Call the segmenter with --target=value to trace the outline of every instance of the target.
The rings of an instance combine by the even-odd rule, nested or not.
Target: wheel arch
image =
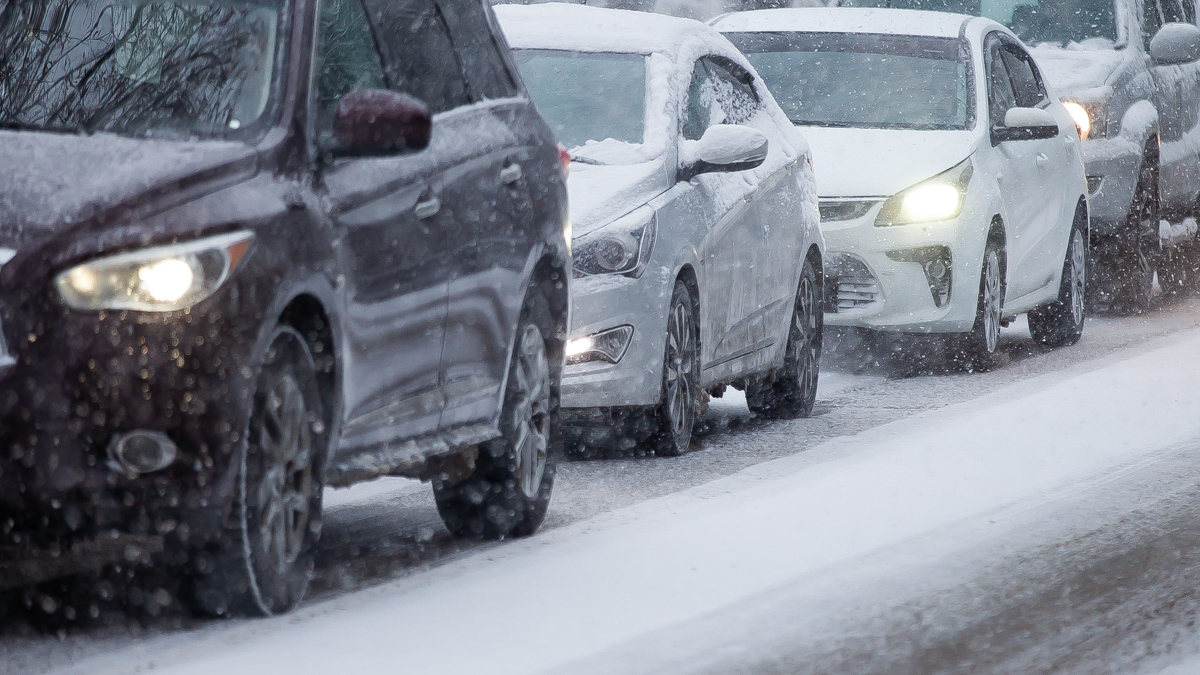
[[[565,352],[570,326],[570,301],[569,274],[560,256],[546,251],[534,264],[526,297],[536,288],[546,300],[547,308],[552,325],[539,326],[547,341],[548,355],[552,370],[552,376],[556,379],[561,377],[565,361]]]
[[[988,234],[985,242],[985,246],[994,242],[999,245],[1000,280],[1002,288],[1002,299],[1007,288],[1007,234],[1003,218],[998,214],[993,216],[989,227]]]

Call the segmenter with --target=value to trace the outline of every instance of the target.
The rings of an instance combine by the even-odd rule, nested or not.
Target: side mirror
[[[1150,56],[1155,65],[1171,65],[1189,63],[1200,59],[1200,28],[1189,23],[1166,23],[1154,36],[1150,44]]]
[[[1056,137],[1060,131],[1057,121],[1051,113],[1043,109],[1014,107],[1007,111],[1003,126],[994,127],[991,132],[993,144],[1010,141],[1046,139]]]
[[[429,144],[431,132],[431,115],[427,106],[416,98],[395,91],[375,89],[356,89],[342,97],[338,104],[333,122],[333,134],[338,146],[332,151],[339,156],[385,155],[424,149]]]
[[[688,180],[702,173],[743,171],[758,167],[766,160],[769,142],[766,136],[753,128],[740,125],[717,124],[708,128],[699,140],[683,140],[680,145],[680,169],[678,175],[680,181]]]

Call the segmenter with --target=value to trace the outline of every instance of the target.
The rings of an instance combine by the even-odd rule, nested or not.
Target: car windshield
[[[79,132],[111,132],[128,135],[225,136],[243,133],[265,116],[270,98],[282,8],[273,0],[185,0],[170,2],[127,0],[0,0],[0,128]]]
[[[865,34],[785,32],[778,33],[732,33],[727,36],[745,53],[792,122],[798,125],[869,128],[918,129],[964,129],[973,122],[965,44],[956,39]]]
[[[886,7],[950,12],[988,17],[1007,26],[1027,44],[1048,43],[1078,43],[1097,38],[1112,42],[1117,41],[1117,24],[1114,0],[853,0],[851,5],[865,7]]]
[[[615,53],[589,53],[553,50],[527,49],[514,51],[517,64],[533,101],[560,141],[569,148],[579,147],[590,141],[612,140],[639,145],[643,139],[646,86],[646,56],[641,54]]]

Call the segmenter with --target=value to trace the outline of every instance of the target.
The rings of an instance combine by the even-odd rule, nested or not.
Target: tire
[[[656,430],[650,439],[654,453],[661,457],[680,456],[688,450],[695,422],[699,385],[698,324],[691,294],[686,284],[677,279],[673,291],[668,315],[662,374],[662,399],[654,414],[656,418]]]
[[[1112,268],[1109,272],[1113,308],[1119,312],[1138,314],[1148,310],[1151,302],[1156,263],[1159,211],[1157,170],[1152,166],[1143,166],[1126,221],[1124,231],[1117,240],[1117,249],[1109,262]]]
[[[1175,247],[1163,250],[1160,254],[1156,271],[1160,287],[1166,296],[1181,297],[1188,295],[1196,290],[1200,267],[1195,244],[1190,242]]]
[[[511,536],[526,536],[535,532],[544,519],[551,496],[555,474],[558,385],[550,370],[545,336],[528,307],[522,314],[513,350],[500,420],[501,437],[482,444],[472,474],[460,482],[449,484],[435,480],[433,486],[437,508],[448,530],[457,537],[498,540]]]
[[[1084,329],[1085,308],[1087,249],[1083,231],[1074,227],[1066,255],[1058,299],[1049,305],[1036,309],[1028,314],[1029,329],[1034,340],[1046,347],[1054,348],[1076,344],[1079,340]]]
[[[996,364],[1003,300],[1003,292],[1004,286],[1000,270],[1001,245],[994,241],[989,241],[985,249],[980,279],[980,288],[977,303],[976,317],[971,332],[958,337],[956,355],[965,370],[977,372],[991,370]]]
[[[822,342],[823,314],[820,303],[822,294],[816,273],[810,261],[806,260],[802,269],[787,340],[784,366],[776,375],[772,385],[747,392],[747,400],[750,410],[762,417],[774,419],[791,419],[810,416],[816,398]]]
[[[269,616],[291,610],[304,597],[312,571],[314,548],[320,534],[322,489],[317,465],[329,441],[313,358],[304,338],[290,326],[280,326],[275,332],[258,376],[241,469],[231,511],[232,525],[223,532],[219,551],[214,555],[203,554],[193,563],[198,572],[193,594],[199,609],[213,615],[245,614]]]

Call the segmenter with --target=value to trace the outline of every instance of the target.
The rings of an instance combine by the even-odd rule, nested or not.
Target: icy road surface
[[[785,423],[756,421],[732,393],[714,402],[695,451],[680,459],[611,459],[563,463],[547,523],[535,538],[496,544],[455,544],[441,527],[426,485],[389,479],[330,494],[318,574],[310,600],[288,617],[204,623],[171,616],[148,624],[77,630],[56,640],[11,628],[0,644],[0,672],[108,673],[432,673],[1159,672],[1200,657],[1200,641],[1190,623],[1200,608],[1194,585],[1200,571],[1200,303],[1191,299],[1140,317],[1091,320],[1080,346],[1043,354],[1018,324],[1005,333],[1006,363],[993,373],[957,376],[913,357],[899,361],[917,375],[896,379],[897,369],[835,359],[844,368],[858,363],[859,374],[826,369],[814,418]]]

